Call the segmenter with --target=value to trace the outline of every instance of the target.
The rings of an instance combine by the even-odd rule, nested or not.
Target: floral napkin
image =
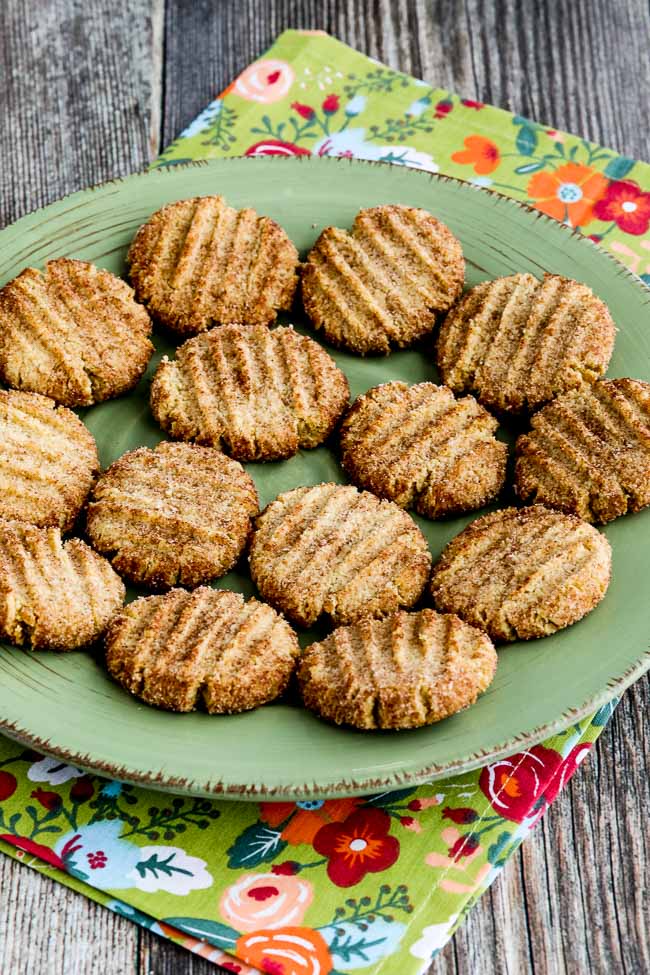
[[[554,738],[473,772],[423,786],[359,798],[270,803],[245,803],[168,795],[95,776],[0,738],[0,850],[233,972],[282,975],[342,975],[349,972],[415,975],[426,968],[586,756],[614,709],[613,703]],[[551,128],[439,89],[384,67],[322,33],[287,31],[183,132],[155,164],[167,166],[194,159],[232,155],[331,155],[367,158],[449,174],[513,196],[583,231],[650,283],[650,167]]]

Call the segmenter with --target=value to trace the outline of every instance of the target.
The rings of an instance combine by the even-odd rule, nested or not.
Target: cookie
[[[83,261],[61,258],[47,262],[44,272],[29,267],[0,290],[0,378],[9,386],[46,395],[67,406],[87,406],[121,395],[135,386],[143,374],[154,348],[150,342],[151,322],[145,309],[134,300],[133,291],[126,283],[109,272]]]
[[[292,674],[299,651],[298,639],[288,623],[269,606],[254,599],[246,601],[239,593],[200,587],[189,593],[179,588],[162,595],[138,598],[113,619],[105,638],[107,669],[126,690],[150,704],[164,709],[181,712],[202,708],[213,714],[233,713],[251,709],[274,700],[284,691]]]
[[[97,449],[91,433],[72,411],[39,394],[14,391],[0,391],[0,519],[21,521],[40,526],[52,525],[66,532],[70,530],[85,501],[99,468]]]
[[[604,523],[629,512],[635,512],[650,504],[650,384],[637,380],[624,378],[599,381],[582,390],[569,392],[553,401],[533,416],[530,431],[518,438],[516,445],[515,486],[518,495],[526,502],[539,502],[577,515],[590,522]]]
[[[261,217],[251,208],[237,210],[229,206],[221,196],[204,196],[172,203],[155,212],[138,231],[127,254],[131,280],[139,300],[145,304],[155,318],[176,332],[189,335],[201,332],[214,325],[235,323],[269,324],[274,322],[279,311],[290,309],[297,283],[298,252],[284,230],[269,217]]]
[[[298,682],[305,706],[327,720],[365,730],[418,728],[439,721],[474,703],[490,684],[496,671],[497,657],[493,644],[485,633],[463,622],[455,615],[439,614],[429,608],[418,612],[397,612],[382,620],[364,619],[349,626],[337,628],[325,639],[308,647],[301,657],[297,672]]]
[[[124,585],[109,563],[82,541],[75,538],[63,541],[59,529],[54,527],[41,528],[14,521],[0,521],[0,638],[19,645],[29,645],[34,649],[66,651],[77,649],[93,642],[100,636],[113,616],[122,606],[125,593]]]
[[[522,509],[508,508],[478,518],[448,544],[432,573],[431,590],[436,608],[444,612],[456,613],[469,624],[483,628],[493,640],[509,641],[547,636],[581,619],[603,599],[609,584],[611,567],[611,548],[606,538],[583,520],[538,505]]]
[[[272,460],[290,457],[300,449],[316,447],[328,437],[349,401],[348,381],[331,358],[315,341],[299,334],[291,327],[279,327],[271,331],[264,325],[248,326],[228,325],[188,340],[178,349],[175,361],[162,359],[154,378],[151,391],[151,409],[160,426],[173,437],[224,449],[238,460]]]
[[[447,387],[426,383],[410,386],[399,381],[374,387],[358,398],[342,422],[340,440],[342,465],[354,483],[405,508],[413,508],[424,517],[437,518],[481,507],[499,493],[505,478],[507,447],[493,436],[499,424],[472,396],[457,400]]]
[[[431,559],[425,538],[410,517],[392,502],[379,500],[369,493],[335,483],[323,483],[308,487],[301,487],[279,495],[257,519],[249,556],[251,575],[263,598],[297,624],[308,628],[324,613],[335,625],[351,623],[364,616],[384,616],[402,607],[411,607],[423,592],[429,574]]]
[[[87,514],[87,533],[94,548],[109,557],[115,569],[130,582],[153,588],[168,588],[177,584],[192,587],[223,575],[235,565],[249,537],[252,517],[259,511],[254,482],[238,463],[213,449],[187,444],[163,442],[154,449],[143,447],[124,454],[99,478],[92,492]]]
[[[436,361],[443,382],[455,392],[471,392],[486,406],[498,412],[516,414],[534,411],[553,397],[575,388],[583,388],[603,376],[611,358],[616,330],[607,306],[585,285],[558,275],[546,274],[541,282],[530,274],[524,273],[481,283],[469,291],[448,315],[441,327],[436,346]]]
[[[446,226],[425,210],[400,205],[383,205],[359,211],[350,232],[330,226],[322,232],[308,256],[302,272],[302,295],[305,310],[315,328],[322,331],[328,342],[361,355],[388,353],[392,347],[407,347],[434,329],[437,314],[450,308],[462,291],[464,276],[464,260],[460,243]]]

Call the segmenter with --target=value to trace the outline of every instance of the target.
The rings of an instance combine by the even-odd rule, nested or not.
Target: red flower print
[[[579,744],[572,749],[561,764],[560,768],[546,788],[544,797],[547,805],[553,801],[587,756],[592,748],[592,743],[587,742]]]
[[[47,863],[62,870],[66,869],[63,860],[49,848],[37,843],[30,839],[10,834],[1,834],[0,840],[7,842],[14,846],[18,849],[31,854],[37,857]]]
[[[520,823],[535,812],[540,816],[546,807],[545,794],[551,780],[562,764],[562,759],[559,753],[542,745],[537,745],[527,751],[516,754],[483,768],[479,780],[479,786],[490,802],[496,812],[506,819]]]
[[[92,798],[94,791],[94,787],[91,779],[85,776],[76,780],[70,791],[70,797],[73,802],[78,803],[84,802]]]
[[[339,109],[339,96],[335,94],[329,94],[324,100],[322,104],[322,110],[327,114],[335,114]]]
[[[271,872],[276,875],[283,875],[290,876],[298,873],[301,865],[295,861],[288,860],[272,866],[271,868]]]
[[[454,809],[449,807],[445,807],[442,813],[443,819],[447,819],[452,821],[457,824],[468,824],[476,821],[479,817],[477,812],[471,808],[463,807]]]
[[[478,839],[470,834],[466,836],[461,836],[454,842],[452,846],[448,848],[448,856],[456,862],[464,857],[469,857],[478,849],[479,845]]]
[[[35,790],[31,792],[31,797],[40,803],[41,806],[49,811],[52,811],[60,807],[62,803],[61,797],[57,794],[53,792],[44,790],[39,787]]]
[[[449,99],[443,99],[436,104],[434,110],[435,118],[438,119],[444,118],[453,108],[453,102]]]
[[[451,157],[453,161],[462,165],[469,164],[473,165],[474,173],[481,175],[486,175],[492,172],[498,167],[501,158],[498,147],[492,140],[479,135],[469,135],[464,140],[465,149],[454,153]]]
[[[313,800],[298,803],[284,802],[265,802],[260,805],[260,815],[262,820],[275,828],[286,822],[280,837],[292,845],[312,844],[315,836],[323,825],[334,822],[341,822],[360,805],[361,799],[349,798],[351,799]]]
[[[461,103],[466,107],[475,109],[476,110],[480,110],[485,107],[484,103],[468,99],[461,99]]]
[[[245,156],[257,156],[276,155],[289,156],[312,155],[308,150],[295,144],[275,139],[265,139],[254,144],[246,150]]]
[[[303,119],[308,120],[314,117],[315,113],[314,109],[310,106],[298,102],[294,102],[291,104],[291,108],[300,115]]]
[[[647,233],[650,223],[650,192],[644,192],[634,181],[628,180],[612,181],[607,188],[605,194],[596,204],[593,211],[595,218],[602,220],[613,220],[623,232],[633,235],[642,235]]]
[[[93,852],[88,852],[86,855],[89,865],[92,870],[105,868],[108,859],[103,850]]]
[[[16,790],[17,786],[17,781],[14,775],[4,770],[0,770],[0,801],[10,798]]]
[[[390,816],[384,810],[373,808],[355,810],[343,823],[333,823],[323,826],[314,837],[313,848],[328,859],[327,873],[331,881],[341,887],[349,887],[359,883],[368,872],[376,873],[387,869],[395,863],[399,855],[400,846],[398,840],[388,834],[391,823]]]

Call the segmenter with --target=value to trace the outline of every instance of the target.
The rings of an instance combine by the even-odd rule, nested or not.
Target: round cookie
[[[365,730],[415,728],[431,724],[451,715],[474,703],[490,684],[496,671],[497,657],[493,644],[486,634],[462,621],[455,615],[439,614],[429,608],[415,613],[397,612],[382,620],[364,619],[350,626],[336,628],[326,639],[308,647],[301,656],[297,673],[300,689],[305,706],[327,720]]]
[[[78,538],[63,541],[59,530],[53,527],[41,528],[14,521],[0,521],[0,638],[19,645],[28,645],[35,649],[66,651],[77,649],[93,642],[100,636],[113,616],[122,606],[125,593],[124,585],[109,563]]]
[[[272,324],[280,311],[290,309],[297,283],[298,252],[285,231],[269,217],[261,217],[251,208],[237,210],[229,206],[221,196],[205,196],[174,202],[155,212],[138,231],[131,245],[127,260],[136,295],[159,321],[178,333],[197,334],[214,325],[231,323]]]
[[[534,411],[550,399],[573,388],[582,388],[603,376],[611,358],[616,330],[607,306],[585,285],[558,275],[546,274],[540,283],[532,274],[523,273],[482,283],[471,289],[449,313],[442,325],[437,339],[436,358],[442,381],[454,391],[472,393],[486,406],[499,412],[516,414]]]
[[[0,391],[0,519],[21,521],[40,526],[53,525],[65,532],[70,530],[85,501],[99,468],[97,449],[91,433],[72,411],[39,394],[14,391]]]
[[[515,486],[518,495],[526,502],[539,502],[577,515],[590,522],[605,523],[629,512],[635,512],[650,504],[650,384],[638,380],[623,378],[599,381],[581,390],[572,391],[554,400],[532,417],[530,431],[518,438],[516,445]]]
[[[245,546],[251,530],[251,519],[259,510],[256,490],[252,480],[239,464],[216,450],[188,444],[161,442],[154,450],[142,447],[125,454],[112,464],[98,480],[91,495],[87,515],[87,533],[94,548],[109,557],[115,569],[129,581],[153,588],[168,588],[177,584],[190,587],[223,575],[233,567]]]
[[[460,243],[446,226],[425,210],[401,205],[383,205],[362,210],[356,215],[351,232],[329,226],[322,232],[308,256],[302,272],[302,294],[305,311],[316,329],[321,329],[328,342],[361,355],[389,352],[392,347],[407,347],[434,329],[437,314],[450,308],[462,291],[465,266]]]
[[[351,623],[364,616],[384,616],[400,608],[413,606],[424,589],[430,569],[431,559],[425,538],[410,517],[392,502],[379,500],[370,493],[334,483],[323,483],[308,487],[301,487],[279,495],[257,519],[249,555],[251,575],[263,598],[297,624],[308,628],[324,613],[335,625]]]
[[[376,386],[358,398],[341,424],[340,443],[342,465],[355,484],[405,508],[413,508],[421,515],[433,519],[481,507],[498,494],[504,483],[508,447],[494,437],[498,422],[471,395],[457,400],[448,388],[430,383],[421,383],[410,387],[401,381]]]
[[[61,258],[47,262],[45,272],[29,267],[0,290],[0,377],[9,386],[46,395],[67,406],[88,406],[125,393],[138,383],[154,350],[150,340],[151,322],[145,309],[134,300],[133,291],[124,281],[109,272],[82,261]]]
[[[316,447],[328,437],[349,400],[349,382],[320,344],[288,327],[278,327],[272,331],[262,325],[247,326],[227,325],[190,339],[179,348],[173,361],[163,358],[155,374],[151,390],[151,410],[161,427],[173,437],[221,448],[239,460],[274,460],[290,457],[300,449]]]
[[[254,599],[245,601],[242,595],[229,591],[200,587],[189,593],[181,589],[174,589],[164,595],[143,597],[131,603],[113,620],[105,638],[107,668],[114,678],[131,693],[154,706],[185,713],[201,706],[211,714],[226,714],[252,709],[273,700],[283,693],[292,674],[299,651],[297,637],[287,622],[270,607]]]
[[[611,548],[606,538],[590,525],[574,516],[556,512],[539,504],[523,509],[509,508],[490,513],[473,522],[447,545],[432,572],[431,591],[437,610],[458,614],[466,622],[484,629],[494,641],[514,641],[546,636],[581,619],[603,599],[609,584],[611,569]]]

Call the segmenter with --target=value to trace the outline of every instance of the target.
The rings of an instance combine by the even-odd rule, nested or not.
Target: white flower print
[[[182,849],[170,846],[156,845],[141,847],[139,861],[130,873],[129,878],[137,889],[149,893],[163,891],[181,896],[185,896],[194,890],[209,888],[213,883],[213,877],[206,869],[206,862],[199,858],[188,855]]]
[[[42,758],[41,760],[30,766],[27,772],[27,777],[34,782],[46,782],[52,785],[59,785],[68,781],[74,778],[79,778],[85,774],[82,770],[76,767],[65,763],[58,759],[52,758]]]

